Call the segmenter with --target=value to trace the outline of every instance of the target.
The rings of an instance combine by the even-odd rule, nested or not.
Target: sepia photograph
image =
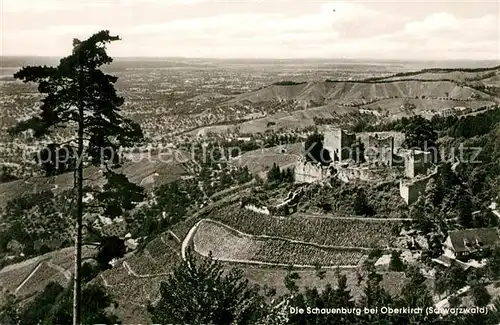
[[[500,325],[500,2],[496,0],[384,0],[0,0],[0,325],[174,324],[218,325]]]

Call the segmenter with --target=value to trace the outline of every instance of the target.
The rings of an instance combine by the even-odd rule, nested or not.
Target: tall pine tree
[[[38,115],[20,123],[13,129],[14,133],[32,130],[35,137],[43,138],[62,127],[72,132],[73,137],[64,143],[75,149],[76,158],[74,177],[76,193],[75,226],[75,258],[73,310],[73,324],[81,324],[81,274],[83,217],[85,208],[83,199],[87,185],[84,187],[83,168],[88,165],[100,165],[107,170],[103,175],[108,179],[108,193],[101,191],[100,198],[103,214],[114,217],[132,206],[143,197],[140,188],[127,182],[126,178],[115,173],[113,169],[118,162],[118,148],[126,147],[142,140],[142,131],[137,124],[121,116],[119,107],[124,103],[124,99],[118,95],[114,86],[117,77],[104,73],[99,67],[112,63],[112,58],[107,55],[106,45],[119,39],[119,37],[110,35],[109,31],[100,31],[84,41],[73,39],[73,51],[69,56],[62,58],[57,67],[37,66],[28,66],[15,73],[14,77],[25,82],[33,82],[38,84],[38,91],[46,96],[42,99],[41,111]],[[109,188],[117,185],[121,194],[119,195]]]

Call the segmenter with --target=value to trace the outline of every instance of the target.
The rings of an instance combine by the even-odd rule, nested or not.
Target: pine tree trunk
[[[83,167],[81,162],[77,172],[77,213],[76,220],[75,243],[75,254],[74,277],[74,286],[73,309],[73,325],[80,325],[81,321],[81,277],[80,273],[81,267],[82,243],[82,226],[83,204]]]
[[[82,230],[83,208],[83,126],[83,105],[80,104],[79,111],[78,136],[77,161],[77,172],[76,176],[77,196],[77,213],[76,218],[75,241],[75,254],[74,277],[73,315],[73,325],[81,325],[81,275],[82,245]]]

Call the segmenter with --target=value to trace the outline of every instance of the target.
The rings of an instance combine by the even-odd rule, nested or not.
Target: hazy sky
[[[399,59],[489,59],[500,60],[500,1],[420,1],[416,2],[398,1],[349,1],[344,2],[304,0],[0,0],[1,8],[0,55],[36,55],[59,56],[69,54],[73,37],[84,39],[100,29],[107,29],[123,38],[108,48],[111,56],[165,56],[243,58],[362,58]]]

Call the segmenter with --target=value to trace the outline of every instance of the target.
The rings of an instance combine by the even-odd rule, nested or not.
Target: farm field
[[[238,129],[243,133],[253,133],[264,132],[267,130],[271,130],[278,131],[283,128],[303,128],[313,126],[315,125],[314,118],[333,118],[352,112],[356,112],[357,108],[341,106],[334,103],[328,103],[328,104],[316,107],[312,107],[274,114],[272,114],[264,118],[244,122],[238,125]],[[269,125],[270,122],[275,124],[273,125]]]
[[[64,282],[67,280],[62,273],[56,269],[48,266],[49,262],[62,268],[70,271],[73,266],[74,257],[73,252],[73,248],[69,247],[27,260],[20,263],[11,265],[4,268],[0,271],[0,304],[5,298],[6,292],[14,293],[14,290],[36,269],[29,282],[32,284],[25,283],[17,294],[25,296],[30,296],[40,289],[42,289],[51,281],[59,281]],[[89,246],[82,246],[82,255],[84,259],[95,252],[93,247]],[[37,280],[34,283],[33,278]]]
[[[313,266],[317,264],[324,266],[357,266],[361,261],[364,255],[363,251],[353,250],[322,248],[311,245],[295,243],[284,240],[253,237],[248,235],[244,235],[231,230],[219,224],[208,221],[203,221],[199,226],[194,238],[194,245],[195,251],[204,256],[208,256],[211,251],[214,258],[223,261],[246,261],[270,263],[284,265],[294,265]]]
[[[128,302],[129,303],[144,305],[149,301],[154,301],[158,297],[160,282],[164,277],[143,278],[132,275],[127,276],[122,278],[122,282],[116,282],[112,285],[108,283],[107,287],[111,289],[111,291],[119,300]],[[103,273],[103,279],[106,279],[106,283],[108,281],[109,275]]]
[[[46,262],[42,262],[36,269],[36,271],[20,286],[18,291],[16,291],[16,297],[28,297],[36,293],[43,291],[46,285],[50,282],[57,282],[65,286],[69,281],[63,274],[56,269],[52,267]]]
[[[186,219],[180,222],[179,222],[172,227],[171,231],[182,241],[189,231],[196,223],[198,221],[196,218],[190,217]]]
[[[174,161],[170,163],[164,155],[162,158],[164,162],[158,161],[157,157],[153,157],[147,160],[126,162],[118,172],[123,172],[131,182],[135,183],[149,189],[154,185],[159,185],[177,180],[187,173],[183,165]],[[35,177],[24,180],[17,180],[0,184],[0,207],[4,206],[9,201],[21,196],[26,193],[36,193],[45,190],[52,190],[56,194],[60,193],[73,187],[73,173],[71,172],[49,177]],[[84,176],[88,181],[94,185],[103,185],[105,180],[102,176],[99,168],[92,166],[84,169]],[[151,182],[146,181],[153,177]]]
[[[122,262],[118,262],[112,269],[104,271],[100,276],[93,280],[104,285],[108,291],[111,293],[118,303],[117,313],[124,323],[150,323],[146,310],[147,303],[155,301],[159,295],[159,288],[160,284],[167,276],[157,276],[141,278],[129,273],[127,269]]]
[[[22,267],[12,268],[4,268],[0,274],[0,292],[4,292],[7,291],[13,293],[18,286],[33,272],[38,265],[38,261],[33,263],[26,264]],[[0,296],[0,303],[3,299]]]
[[[500,73],[497,73],[496,75],[489,78],[483,79],[481,81],[483,84],[492,86],[496,86],[500,85]]]
[[[164,238],[168,236],[159,236],[147,244],[146,249],[149,254],[153,259],[157,259],[164,258],[169,256],[180,255],[180,250],[173,247],[181,248],[177,243],[172,242],[172,244],[177,246],[172,247],[170,243],[166,243]]]

